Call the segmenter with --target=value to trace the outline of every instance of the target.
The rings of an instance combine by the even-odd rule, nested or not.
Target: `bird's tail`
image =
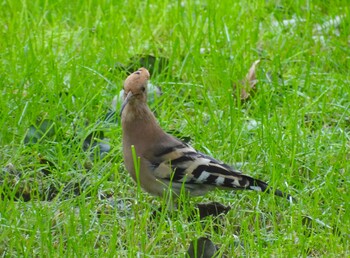
[[[275,195],[280,197],[285,198],[291,202],[297,203],[296,199],[289,194],[287,194],[283,192],[278,189],[274,189],[269,185],[265,182],[243,174],[239,172],[235,171],[236,173],[234,174],[224,175],[225,180],[221,180],[222,184],[222,186],[238,189],[244,190],[251,190],[263,192],[272,193]]]
[[[296,203],[296,199],[289,194],[285,193],[278,189],[273,189],[266,183],[260,180],[247,176],[246,179],[248,180],[249,184],[249,185],[247,188],[247,189],[252,190],[270,193],[272,193],[277,196],[284,198],[285,198],[291,202],[292,202]]]

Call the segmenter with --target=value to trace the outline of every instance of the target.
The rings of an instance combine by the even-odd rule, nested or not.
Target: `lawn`
[[[0,255],[7,257],[184,257],[191,241],[205,236],[217,245],[219,257],[350,257],[350,251],[350,96],[350,9],[348,1],[227,1],[97,1],[91,0],[63,1],[22,0],[2,2],[0,10],[0,218]],[[125,170],[121,148],[122,133],[118,113],[120,103],[118,96],[128,72],[143,65],[151,70],[151,84],[161,87],[162,95],[150,97],[149,102],[164,130],[188,141],[197,149],[225,162],[294,196],[299,201],[294,204],[269,194],[249,191],[234,192],[217,190],[203,197],[183,198],[180,211],[166,212],[166,202],[141,191]],[[215,201],[232,208],[227,214],[218,218],[192,216],[195,204]],[[256,78],[245,79],[251,65],[260,60],[254,71]],[[240,96],[244,86],[250,97]],[[106,113],[113,115],[107,120]]]

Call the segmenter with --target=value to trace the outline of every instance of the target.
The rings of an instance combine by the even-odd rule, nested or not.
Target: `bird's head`
[[[143,68],[141,68],[136,71],[128,76],[124,83],[124,100],[121,108],[120,115],[121,115],[124,109],[128,103],[131,103],[135,101],[138,101],[146,103],[147,99],[147,85],[150,75],[147,69]]]

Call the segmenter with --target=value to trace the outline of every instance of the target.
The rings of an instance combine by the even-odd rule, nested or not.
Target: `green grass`
[[[192,240],[201,236],[207,236],[220,247],[220,253],[230,256],[267,257],[349,257],[350,195],[348,187],[350,180],[350,86],[350,50],[349,46],[350,16],[348,1],[200,1],[23,1],[3,1],[0,10],[0,129],[0,196],[0,254],[5,257],[58,257],[65,256],[156,257],[183,256]],[[216,191],[204,197],[184,201],[184,211],[168,215],[164,212],[154,219],[150,219],[154,209],[166,203],[140,191],[124,169],[121,149],[121,129],[119,124],[107,126],[97,122],[106,112],[114,96],[120,93],[126,74],[113,68],[118,63],[128,63],[128,59],[139,54],[163,56],[169,59],[169,70],[152,78],[152,82],[161,86],[164,94],[153,104],[162,127],[167,130],[177,130],[184,136],[190,136],[194,147],[230,164],[243,163],[243,171],[295,196],[300,201],[293,205],[267,194]],[[196,202],[216,201],[232,206],[232,210],[218,222],[212,219],[188,221],[187,217]],[[254,60],[264,58],[257,70],[258,82],[256,95],[245,103],[238,102],[232,84],[244,78]],[[82,151],[82,144],[86,136],[96,129],[103,129],[111,144],[112,150],[103,158],[93,157]],[[53,131],[36,144],[23,144],[29,127],[46,118]],[[329,229],[315,222],[310,230],[303,222],[305,214],[339,229]],[[328,24],[335,19],[341,20],[336,26]],[[18,196],[26,196],[30,201],[18,200]],[[283,25],[283,21],[292,20],[295,24]]]

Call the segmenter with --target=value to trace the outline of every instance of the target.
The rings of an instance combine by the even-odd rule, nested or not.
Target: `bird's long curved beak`
[[[128,103],[130,99],[133,95],[131,91],[129,91],[129,92],[125,98],[122,104],[120,112],[120,116],[121,116],[124,109]]]

